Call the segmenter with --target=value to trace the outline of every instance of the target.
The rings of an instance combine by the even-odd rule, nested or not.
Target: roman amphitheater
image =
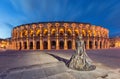
[[[88,23],[70,22],[40,22],[38,23],[34,23],[21,25],[13,28],[12,33],[12,38],[11,36],[12,44],[12,49],[15,49],[20,50],[18,49],[25,50],[46,50],[52,50],[54,49],[59,50],[63,49],[64,50],[75,49],[76,47],[76,41],[75,43],[76,38],[78,35],[82,35],[85,42],[85,48],[88,49],[98,49],[109,48],[109,30],[100,26],[98,26],[92,25]]]

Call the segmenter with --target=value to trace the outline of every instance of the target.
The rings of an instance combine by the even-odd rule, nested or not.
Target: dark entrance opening
[[[21,43],[21,42],[19,42],[19,50],[21,50],[21,46],[22,48]]]
[[[98,45],[97,41],[95,41],[95,47],[97,50]]]
[[[85,46],[84,46],[86,50],[86,41],[84,41]]]
[[[24,42],[24,49],[27,49],[27,44],[28,43]]]
[[[60,49],[64,49],[64,42],[62,41],[59,42],[60,48]]]
[[[33,42],[30,42],[30,49],[33,49]]]
[[[36,43],[36,49],[40,49],[40,42],[38,40]]]
[[[89,41],[89,48],[92,49],[92,41]]]
[[[68,46],[68,49],[72,49],[72,42],[70,41],[67,42]]]
[[[56,49],[56,42],[54,41],[51,42],[51,47],[52,49]]]
[[[48,45],[47,41],[44,41],[44,42],[43,46],[44,44],[44,49],[48,49]]]

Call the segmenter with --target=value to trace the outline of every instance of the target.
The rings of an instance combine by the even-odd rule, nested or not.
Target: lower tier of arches
[[[42,40],[15,40],[11,43],[13,43],[13,47],[11,48],[15,49],[28,50],[32,49],[30,50],[49,50],[54,49],[58,50],[62,49],[65,50],[72,49],[76,49],[76,45],[75,40],[71,39],[70,40],[68,39],[60,40],[62,39],[58,40],[60,39],[56,40],[53,40],[52,39],[50,40],[51,39],[47,40],[40,39]],[[85,48],[88,49],[98,49],[109,48],[109,41],[106,39],[102,40],[98,40],[94,39],[95,40],[86,39],[88,40],[84,40],[85,44]]]

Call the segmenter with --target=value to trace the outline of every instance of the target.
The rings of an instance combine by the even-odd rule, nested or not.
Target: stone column
[[[27,50],[31,49],[30,48],[29,43],[29,38],[27,38]]]
[[[100,38],[97,43],[99,43],[97,45],[97,49],[100,49]]]
[[[40,34],[40,50],[43,50],[43,45],[42,34]]]
[[[50,33],[48,33],[48,40],[47,38],[48,42],[48,50],[51,50],[51,42],[50,37]]]
[[[65,35],[65,37],[64,40],[65,38],[64,43],[64,50],[67,50],[68,49],[67,42],[67,37]]]
[[[92,49],[95,49],[95,38],[93,37],[92,45]]]
[[[56,50],[59,50],[59,28],[60,24],[59,23],[55,23],[56,29]]]
[[[57,35],[56,40],[56,50],[59,50],[59,40]]]
[[[101,43],[102,41],[102,46],[101,44],[102,48],[101,46],[102,50],[104,47],[104,40],[102,39]]]
[[[43,43],[42,30],[43,24],[39,24],[40,30],[40,50],[43,50]]]
[[[89,49],[89,36],[86,41],[86,49]]]
[[[72,49],[75,50],[76,48],[75,39],[75,35],[74,30],[75,26],[73,24],[72,26],[72,37],[73,35],[72,40]]]
[[[21,48],[23,51],[24,47],[24,42],[21,38]]]
[[[51,50],[51,46],[50,33],[51,25],[53,24],[49,23],[47,24],[48,32],[48,50]]]
[[[107,42],[107,48],[109,48],[109,39]]]
[[[32,25],[33,31],[33,50],[36,50],[36,46],[35,35],[35,31],[36,25],[34,24]]]
[[[72,41],[72,49],[75,50],[76,49],[75,40],[75,36],[73,36]]]

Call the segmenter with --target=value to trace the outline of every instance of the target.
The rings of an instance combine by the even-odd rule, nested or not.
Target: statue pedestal
[[[94,70],[96,67],[95,66],[90,64],[91,63],[87,61],[86,57],[83,56],[85,55],[81,55],[80,57],[80,55],[76,53],[73,55],[72,56],[68,63],[68,67],[72,69],[83,71],[87,71]]]

